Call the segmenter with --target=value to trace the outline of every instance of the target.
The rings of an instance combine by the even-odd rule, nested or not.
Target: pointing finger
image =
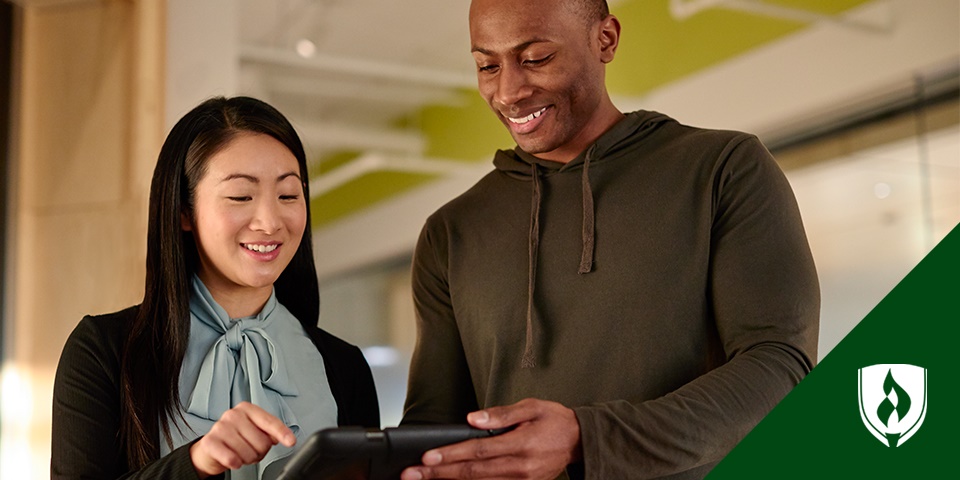
[[[288,447],[293,446],[296,442],[295,434],[278,418],[272,415],[261,408],[251,403],[244,402],[236,406],[243,411],[254,425],[271,437],[273,441],[278,442]]]

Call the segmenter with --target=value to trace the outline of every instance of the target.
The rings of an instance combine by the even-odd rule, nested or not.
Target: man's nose
[[[532,88],[527,81],[527,77],[523,69],[518,66],[503,66],[497,77],[497,88],[494,99],[502,108],[502,112],[514,116],[519,115],[521,102],[530,96],[532,92]]]

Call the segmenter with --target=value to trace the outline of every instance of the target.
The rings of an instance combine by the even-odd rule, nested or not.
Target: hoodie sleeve
[[[445,228],[438,215],[434,215],[427,222],[421,233],[414,254],[412,272],[412,288],[417,321],[418,336],[409,371],[407,394],[402,424],[455,423],[464,423],[468,413],[477,409],[477,402],[466,360],[451,300],[446,273],[447,237]]]
[[[726,363],[662,397],[643,402],[613,401],[574,408],[581,426],[586,475],[589,479],[661,477],[678,474],[678,478],[699,478],[705,475],[811,370],[816,362],[820,304],[819,283],[794,195],[786,179],[773,158],[754,136],[741,136],[729,142],[713,171],[713,207],[708,300],[726,357]]]

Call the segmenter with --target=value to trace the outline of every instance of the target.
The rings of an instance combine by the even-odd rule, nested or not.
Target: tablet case
[[[423,453],[430,449],[475,438],[482,438],[497,435],[506,430],[488,430],[476,429],[466,425],[407,425],[379,430],[360,427],[341,427],[325,429],[314,433],[286,464],[278,480],[396,480],[404,468],[419,464]]]

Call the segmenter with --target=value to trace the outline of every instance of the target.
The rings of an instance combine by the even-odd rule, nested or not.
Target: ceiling
[[[314,227],[323,229],[384,201],[450,175],[475,175],[476,163],[487,164],[493,148],[511,147],[512,141],[475,92],[474,66],[469,51],[467,16],[469,2],[444,0],[239,0],[239,90],[265,98],[287,114],[301,133],[311,158]],[[699,108],[696,102],[659,102],[679,85],[789,43],[793,38],[842,34],[880,45],[904,30],[896,0],[610,0],[611,11],[622,21],[623,33],[617,59],[608,69],[608,88],[623,110],[665,105],[670,113]],[[738,121],[738,111],[725,109],[727,125],[761,130],[782,125],[792,112],[771,104],[752,107],[764,121]],[[723,83],[716,83],[711,95],[724,96]],[[922,2],[945,4],[936,0],[915,0]],[[699,109],[718,111],[700,103]]]
[[[370,149],[420,155],[425,147],[424,139],[415,128],[404,128],[397,122],[417,112],[425,105],[458,105],[459,92],[476,86],[466,29],[467,2],[443,0],[394,1],[374,0],[281,0],[273,2],[241,0],[240,19],[242,87],[264,93],[286,113],[300,121],[306,137],[315,141],[317,153],[323,155],[333,151]]]

